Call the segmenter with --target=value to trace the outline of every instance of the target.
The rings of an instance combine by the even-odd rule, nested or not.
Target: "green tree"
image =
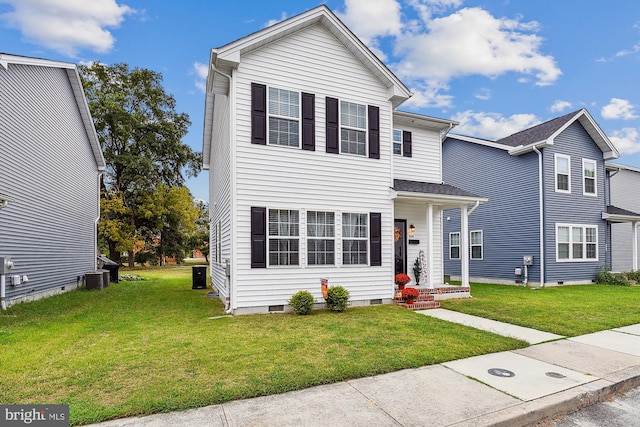
[[[198,218],[196,219],[195,230],[189,237],[187,241],[187,248],[192,251],[197,250],[203,254],[207,262],[209,261],[208,257],[209,257],[210,250],[209,246],[210,236],[209,210],[207,205],[203,202],[199,202],[196,206],[198,210]]]
[[[147,231],[139,214],[139,207],[161,184],[171,187],[182,187],[186,177],[197,176],[201,167],[201,155],[182,142],[191,123],[187,114],[175,112],[176,103],[174,98],[163,89],[161,74],[144,68],[131,68],[126,64],[109,65],[94,63],[88,66],[78,66],[85,92],[96,130],[101,143],[107,166],[104,177],[104,184],[107,194],[121,199],[123,208],[118,217],[121,225],[128,224],[127,230],[134,229],[134,239],[122,239],[115,227],[101,227],[102,236],[115,251],[124,250],[125,242],[129,253],[129,265],[133,265],[134,244],[138,240],[144,238]]]

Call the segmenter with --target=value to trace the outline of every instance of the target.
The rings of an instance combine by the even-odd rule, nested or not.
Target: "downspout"
[[[539,183],[539,233],[540,249],[539,247],[540,255],[540,286],[544,287],[545,279],[545,274],[544,239],[544,208],[543,204],[544,200],[543,195],[543,163],[542,154],[540,150],[534,145],[532,150],[537,153],[538,157],[539,177],[538,175]]]
[[[3,311],[7,310],[6,299],[6,291],[5,276],[4,274],[0,274],[0,307],[2,311]]]
[[[232,261],[229,269],[230,271],[229,278],[228,301],[225,310],[225,314],[232,314],[233,310],[232,305],[233,292],[232,291],[232,279],[234,276],[233,267],[233,261]],[[233,80],[232,76],[225,73],[215,68],[214,64],[211,64],[211,68],[213,72],[218,74],[228,79],[229,81],[229,86],[230,98],[231,98],[232,88],[231,88]],[[233,246],[233,214],[230,218],[231,224],[231,246]],[[230,173],[234,174],[233,167],[231,167]],[[231,116],[231,105],[229,109],[229,113]],[[228,270],[225,267],[225,277]],[[230,127],[232,122],[231,117],[230,116]],[[212,265],[214,261],[210,260],[210,264]],[[233,259],[233,249],[231,255],[232,259]],[[230,139],[234,136],[230,135]],[[233,190],[231,196],[233,198]],[[233,163],[233,160],[230,161]],[[229,101],[231,104],[231,100]],[[233,207],[233,201],[232,202]]]
[[[101,198],[101,190],[100,186],[101,180],[103,173],[98,173],[97,177],[98,185],[98,195],[97,212],[97,216],[94,223],[94,238],[95,250],[96,252],[94,258],[94,271],[97,270],[97,257],[99,256],[98,241],[98,223],[100,219],[101,211],[101,204],[100,206]]]
[[[467,213],[468,217],[469,216],[479,207],[480,202],[478,201],[476,201],[474,205]]]

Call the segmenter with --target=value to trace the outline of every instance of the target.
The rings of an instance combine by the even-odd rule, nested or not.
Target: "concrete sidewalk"
[[[539,341],[553,340],[518,350],[484,355],[416,369],[411,369],[281,394],[231,402],[181,412],[115,420],[93,425],[102,427],[129,426],[159,427],[170,426],[436,426],[523,426],[603,400],[612,395],[640,386],[640,324],[566,339],[525,328],[516,330],[520,339]],[[473,321],[479,327],[483,322],[472,316],[457,316],[445,309],[433,316],[448,317],[450,321],[466,324]],[[487,325],[495,332],[512,335],[515,330],[498,322]]]

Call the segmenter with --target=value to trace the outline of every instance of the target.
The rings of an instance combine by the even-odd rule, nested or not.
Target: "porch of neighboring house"
[[[397,288],[393,299],[396,303],[415,310],[441,307],[439,300],[453,298],[470,298],[469,277],[469,258],[461,255],[461,286],[453,286],[445,283],[443,264],[442,211],[456,208],[461,210],[460,253],[469,253],[468,228],[468,218],[481,203],[485,203],[487,199],[450,185],[401,180],[394,180],[392,195],[394,202],[394,240],[395,274],[404,273],[411,277],[411,281],[405,286],[418,289],[419,295],[413,304],[409,304]]]
[[[640,224],[640,214],[613,206],[607,206],[606,211],[602,213],[602,218],[610,224],[627,224],[630,237],[631,248],[619,247],[612,241],[612,246],[613,257],[617,256],[616,251],[621,250],[627,252],[630,248],[631,258],[631,265],[628,266],[634,271],[638,271],[638,239]]]

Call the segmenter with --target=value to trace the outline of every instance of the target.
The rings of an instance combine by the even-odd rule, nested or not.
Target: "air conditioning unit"
[[[103,275],[102,271],[96,271],[94,272],[90,272],[85,274],[85,285],[86,289],[91,290],[103,290]]]

